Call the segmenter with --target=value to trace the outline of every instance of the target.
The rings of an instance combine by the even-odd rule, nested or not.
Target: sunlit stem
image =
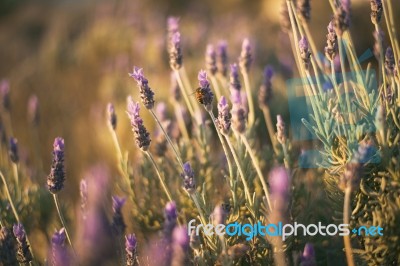
[[[344,219],[344,224],[349,224],[349,217],[351,210],[350,204],[352,203],[350,202],[351,196],[351,187],[350,185],[345,189],[344,208],[344,214],[343,221]],[[350,240],[350,236],[347,234],[343,236],[344,238],[344,242],[346,257],[348,266],[354,266],[354,263],[352,253],[352,249]]]
[[[259,162],[252,149],[251,148],[250,144],[248,142],[247,138],[243,135],[241,133],[241,136],[242,140],[245,145],[247,152],[249,153],[254,167],[261,182],[264,192],[268,205],[268,206],[271,211],[272,207],[269,195],[268,187],[265,181],[265,179],[260,168],[259,163]]]
[[[190,114],[192,116],[190,117],[195,117],[195,115],[193,107],[191,103],[187,92],[181,78],[180,74],[178,70],[174,70],[175,77],[177,81],[182,93]]]
[[[278,152],[276,148],[276,144],[274,127],[272,121],[270,110],[269,106],[265,105],[267,106],[263,106],[262,109],[264,116],[265,121],[267,126],[268,133],[271,141],[271,144],[274,150],[275,154]]]
[[[165,182],[163,176],[162,178],[161,173],[153,157],[149,151],[148,151],[143,152],[147,155],[151,162],[156,172],[162,187],[169,201],[173,201],[171,195],[171,194]]]
[[[244,81],[245,89],[249,107],[249,118],[248,123],[249,121],[249,126],[251,126],[254,124],[255,118],[254,105],[251,91],[251,87],[248,73],[246,72],[248,71],[243,71],[242,73]]]
[[[179,102],[174,102],[175,116],[176,114],[178,125],[183,136],[186,140],[190,140],[189,134],[187,130],[182,112],[182,108]]]

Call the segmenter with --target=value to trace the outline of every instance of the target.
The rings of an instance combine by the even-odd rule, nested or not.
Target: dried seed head
[[[10,160],[14,163],[18,163],[19,161],[18,144],[18,142],[16,138],[11,137],[9,143],[9,152]]]
[[[183,180],[183,185],[185,189],[189,194],[193,194],[196,190],[196,185],[195,181],[194,172],[189,162],[186,162],[183,166],[183,172],[181,173],[181,177]]]
[[[247,73],[249,72],[252,61],[253,60],[251,52],[251,47],[249,39],[246,38],[243,40],[241,53],[239,58],[239,62],[242,73]]]
[[[143,70],[142,68],[139,68],[135,66],[132,73],[129,73],[130,76],[136,80],[137,84],[138,88],[139,86],[141,100],[144,106],[148,109],[152,109],[154,106],[154,93],[148,84],[148,80],[144,77]]]
[[[38,97],[35,95],[33,95],[29,98],[28,102],[27,113],[28,120],[33,126],[37,126],[39,123],[40,118],[39,113],[39,104]]]
[[[309,50],[309,45],[307,40],[305,36],[303,36],[300,40],[298,44],[299,49],[301,58],[303,62],[305,68],[308,70],[310,62],[310,58],[311,54]]]
[[[116,129],[117,123],[117,117],[115,111],[114,105],[112,103],[108,103],[107,108],[107,118],[109,126],[114,130]]]
[[[17,241],[17,258],[18,262],[23,263],[28,263],[33,260],[32,259],[32,255],[30,251],[29,246],[26,239],[26,233],[22,224],[18,223],[13,226],[13,232],[15,237]]]
[[[258,96],[259,104],[261,107],[268,106],[269,103],[272,98],[273,94],[272,93],[272,84],[271,80],[274,74],[274,72],[271,66],[266,66],[264,70],[263,81],[260,87]]]
[[[231,120],[232,116],[229,109],[229,106],[225,97],[223,96],[222,96],[218,104],[218,116],[216,120],[216,123],[220,132],[225,135],[229,134],[229,132],[231,125]]]
[[[206,68],[210,76],[214,76],[215,75],[217,71],[216,52],[213,45],[212,44],[208,44],[206,50],[205,58]]]
[[[299,17],[304,21],[308,23],[311,17],[311,9],[310,0],[300,0],[296,3],[297,5],[297,11],[300,16]]]
[[[370,1],[371,7],[371,20],[373,24],[377,24],[380,22],[383,10],[382,3],[382,1],[380,0],[372,0]]]
[[[277,139],[280,144],[285,145],[287,140],[285,130],[285,124],[281,116],[282,115],[277,115],[277,125],[276,123],[277,131]]]
[[[391,76],[394,74],[395,66],[395,60],[393,51],[391,47],[389,47],[386,49],[385,58],[385,65],[386,73]]]
[[[64,152],[64,139],[60,137],[56,137],[53,146],[53,156],[50,173],[47,178],[47,186],[49,190],[52,194],[56,194],[57,193],[63,188],[65,179]]]
[[[139,264],[137,256],[137,240],[135,235],[133,234],[129,234],[125,236],[125,241],[126,261],[126,265],[129,266],[138,266]]]
[[[123,234],[125,230],[126,226],[123,217],[122,212],[122,208],[126,201],[126,198],[121,198],[117,196],[112,196],[112,207],[113,211],[112,226],[111,225],[113,232],[116,236],[119,236]]]
[[[328,33],[326,36],[327,40],[325,48],[325,56],[331,61],[333,61],[337,53],[338,47],[337,40],[337,36],[334,27],[334,22],[332,21],[331,20],[327,27]]]
[[[223,76],[225,77],[227,75],[228,67],[228,61],[227,46],[227,42],[223,40],[218,43],[216,53],[216,64],[218,73]]]
[[[147,151],[150,145],[151,141],[149,132],[147,130],[143,124],[143,120],[140,117],[139,112],[140,110],[139,103],[134,103],[132,98],[130,95],[128,98],[127,113],[129,118],[130,118],[133,134],[134,132],[135,141],[138,147],[143,151]]]
[[[212,109],[212,103],[214,96],[211,90],[209,81],[208,80],[206,71],[202,70],[200,70],[198,75],[198,79],[200,87],[196,90],[196,97],[199,103],[203,105],[207,111],[211,111]]]

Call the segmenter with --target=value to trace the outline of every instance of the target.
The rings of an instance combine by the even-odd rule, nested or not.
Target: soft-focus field
[[[394,0],[380,1],[210,1],[62,1],[58,2],[17,0],[0,2],[0,265],[195,265],[398,265],[400,261],[400,66],[399,57],[400,3]],[[224,236],[188,235],[186,228],[192,218],[199,224],[257,223],[348,224],[350,229],[362,226],[381,226],[384,236],[291,236],[283,242],[277,237]]]

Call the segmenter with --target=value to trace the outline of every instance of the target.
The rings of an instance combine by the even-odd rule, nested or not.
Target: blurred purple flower
[[[12,233],[11,232],[7,227],[3,226],[2,226],[0,230],[0,262],[5,264],[3,265],[18,265],[18,263],[16,259],[15,247],[15,243],[12,237]]]
[[[214,209],[212,215],[213,223],[215,226],[219,224],[225,224],[225,221],[227,217],[227,213],[228,214],[221,204],[218,204]]]
[[[182,67],[183,61],[182,49],[181,44],[181,36],[179,32],[175,32],[171,34],[168,47],[169,47],[168,51],[169,55],[169,60],[170,66],[172,70],[178,70]]]
[[[207,74],[205,70],[200,70],[198,74],[198,78],[199,84],[200,86],[196,92],[196,97],[199,103],[203,105],[207,111],[211,111],[212,109],[212,103],[214,96],[213,92],[211,91],[210,84],[207,78]]]
[[[189,238],[186,227],[176,227],[173,232],[173,238],[172,236],[173,246],[173,252],[172,265],[188,265],[188,251],[190,238]]]
[[[149,136],[151,136],[150,135],[147,130],[143,124],[143,120],[140,118],[139,113],[140,110],[139,103],[134,103],[132,98],[130,95],[128,98],[127,110],[128,118],[129,116],[131,122],[132,130],[134,133],[135,141],[138,147],[144,151],[147,151],[150,145],[151,140]]]
[[[181,173],[181,178],[183,179],[184,185],[185,190],[190,194],[193,194],[196,190],[196,185],[195,181],[194,172],[189,162],[187,162],[183,164],[183,173]]]
[[[231,94],[233,90],[240,91],[241,89],[241,85],[239,76],[238,65],[235,63],[230,65],[230,88]]]
[[[216,57],[217,55],[213,45],[212,44],[208,44],[206,50],[205,56],[205,60],[206,68],[210,76],[214,76],[217,72],[217,61]]]
[[[392,75],[394,74],[395,66],[395,60],[393,51],[391,47],[390,46],[386,49],[385,58],[385,67],[387,75],[393,76]]]
[[[122,212],[122,208],[126,201],[126,198],[121,198],[117,196],[112,196],[112,207],[113,211],[112,224],[112,229],[115,235],[119,236],[123,234],[125,230],[126,226],[123,217]]]
[[[139,88],[139,89],[141,100],[144,106],[148,109],[152,109],[154,106],[154,93],[148,84],[148,80],[144,77],[143,69],[135,66],[132,73],[129,73],[130,76],[135,79]]]
[[[0,83],[0,89],[1,105],[4,111],[10,111],[11,107],[10,94],[10,88],[9,81],[7,80],[1,80]]]
[[[18,223],[13,226],[13,231],[15,238],[16,236],[17,244],[17,258],[18,262],[23,263],[28,263],[33,260],[32,259],[32,255],[28,245],[26,237],[26,233],[22,224]]]
[[[163,102],[159,102],[156,106],[156,113],[160,121],[163,122],[167,120],[167,107],[165,103]]]
[[[165,219],[169,221],[173,221],[177,219],[177,213],[176,204],[173,200],[172,202],[168,202],[165,207],[164,211],[165,215]]]
[[[65,230],[66,229],[62,228],[60,230],[55,232],[52,237],[51,240],[51,253],[50,257],[51,265],[56,266],[63,266],[70,265],[68,253],[65,247],[65,243],[66,235]]]
[[[310,243],[306,243],[303,253],[300,256],[300,266],[316,266],[315,253],[313,245]]]
[[[223,40],[222,40],[218,42],[216,52],[216,60],[217,72],[224,77],[227,75],[228,65],[227,43],[227,42]]]
[[[139,265],[137,258],[137,240],[135,235],[133,234],[129,234],[125,236],[125,241],[126,261],[126,265],[129,266],[135,266]]]
[[[56,194],[57,193],[63,188],[65,179],[64,153],[64,139],[60,137],[56,137],[53,146],[53,156],[50,173],[47,178],[47,186],[49,190],[52,194]]]
[[[28,101],[27,114],[28,120],[32,125],[37,126],[39,123],[40,118],[39,113],[39,103],[38,98],[36,95],[32,95],[29,99]]]
[[[117,125],[117,117],[115,111],[114,105],[112,103],[108,103],[107,108],[107,118],[109,126],[114,130],[116,129]]]
[[[239,60],[240,67],[242,72],[244,73],[248,73],[249,72],[252,61],[253,60],[251,52],[251,47],[249,39],[245,38],[242,43],[242,48]]]
[[[297,7],[297,10],[300,16],[300,18],[306,22],[307,22],[310,20],[311,16],[311,9],[310,0],[300,0],[296,3]]]
[[[298,44],[298,46],[300,53],[301,58],[303,62],[305,68],[308,69],[310,61],[310,56],[311,54],[309,50],[309,45],[306,37],[304,36],[303,35]]]
[[[18,142],[16,138],[11,137],[9,143],[9,153],[10,159],[13,163],[17,164],[19,161],[18,144]]]
[[[86,179],[82,179],[80,182],[80,188],[81,206],[82,216],[85,221],[86,217],[86,214],[87,210],[86,210],[88,198],[88,186],[87,181]]]
[[[232,119],[232,128],[239,133],[241,133],[241,134],[245,132],[246,128],[247,113],[245,109],[239,104],[235,104],[235,102],[231,111]]]
[[[221,95],[221,98],[218,104],[218,116],[216,120],[216,123],[220,132],[225,135],[229,134],[229,132],[231,125],[231,120],[232,116],[229,109],[229,106],[225,97]]]
[[[326,36],[327,39],[325,49],[325,56],[331,61],[333,61],[337,52],[338,48],[337,37],[334,27],[334,22],[332,21],[331,20],[327,27],[328,33]]]
[[[375,58],[379,61],[380,59],[380,47],[381,43],[383,48],[385,45],[385,41],[384,43],[385,38],[385,34],[383,30],[379,28],[379,32],[375,30],[374,29],[373,35],[374,39],[374,43],[373,50]]]
[[[179,22],[180,18],[171,16],[167,18],[167,29],[168,33],[174,33],[178,31],[179,31]]]
[[[264,70],[263,79],[263,81],[260,87],[258,97],[260,107],[267,106],[272,98],[273,95],[272,90],[272,84],[271,80],[274,74],[273,68],[270,66],[266,66]]]

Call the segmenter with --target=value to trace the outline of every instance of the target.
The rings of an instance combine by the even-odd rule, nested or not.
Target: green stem
[[[249,118],[248,123],[251,127],[254,123],[255,119],[254,105],[251,91],[251,87],[248,73],[247,72],[247,71],[242,72],[242,73],[244,81],[245,89],[247,97],[249,108]]]
[[[278,152],[278,151],[276,147],[275,132],[271,117],[270,109],[269,106],[265,106],[262,108],[268,132],[271,142],[272,147],[276,155]]]
[[[261,182],[268,205],[269,209],[272,210],[271,203],[269,195],[268,187],[265,181],[265,179],[259,166],[259,162],[257,158],[252,150],[250,145],[248,142],[247,138],[243,135],[241,135],[243,143],[244,143],[246,148],[249,153],[252,160],[253,165],[256,171]]]
[[[348,114],[349,114],[349,119],[351,116],[351,108],[349,95],[349,91],[347,81],[347,77],[345,69],[344,58],[344,49],[343,40],[341,36],[338,36],[338,40],[339,52],[341,68],[343,80],[343,83],[345,92],[345,96]],[[350,123],[352,122],[350,121],[349,121]]]

